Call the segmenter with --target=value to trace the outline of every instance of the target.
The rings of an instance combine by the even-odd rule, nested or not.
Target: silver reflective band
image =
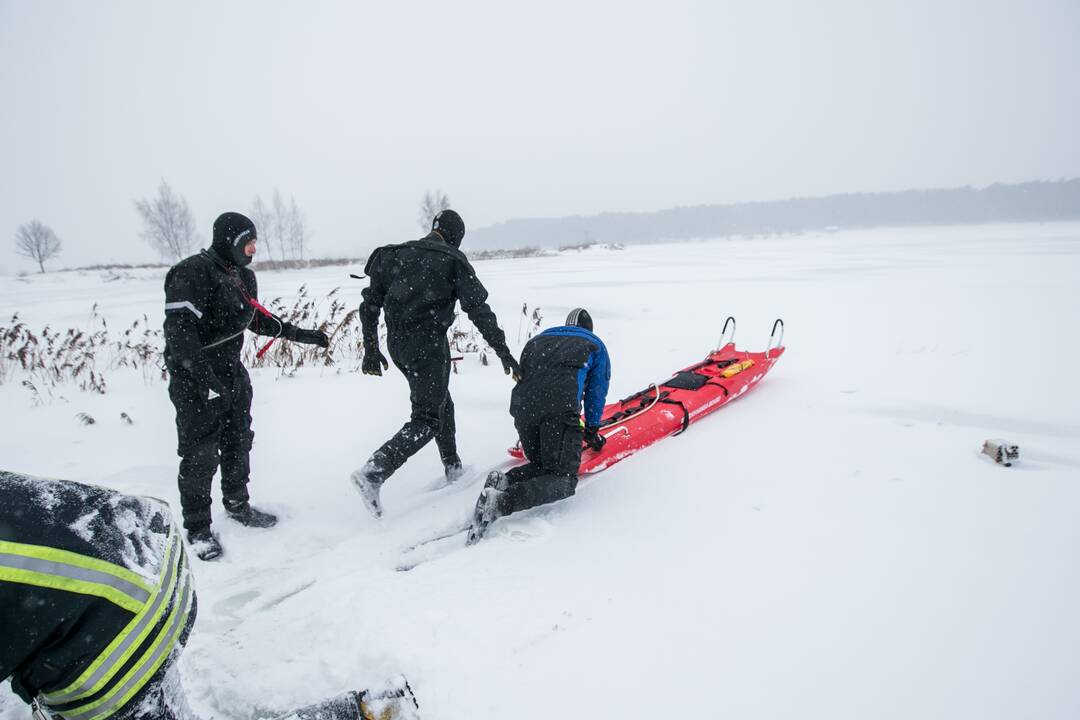
[[[144,603],[151,597],[149,592],[127,581],[113,575],[103,572],[64,563],[8,553],[0,553],[0,567],[5,567],[39,573],[84,582],[108,586],[127,596],[137,603]]]
[[[190,301],[183,301],[179,302],[165,303],[165,311],[174,310],[187,309],[191,311],[198,319],[202,319],[203,313],[196,308]]]
[[[207,349],[215,347],[242,335],[254,319],[257,312],[253,309],[250,317],[243,327],[237,332],[224,338],[215,341],[203,346],[202,349]]]
[[[175,596],[175,579],[178,566],[177,558],[179,544],[178,533],[174,531],[167,558],[166,574],[152,603],[135,626],[126,630],[123,641],[111,652],[109,656],[88,679],[77,688],[62,695],[47,694],[46,699],[50,705],[64,704],[88,695],[102,679],[115,673],[122,664],[129,649],[143,633],[149,625],[156,623],[160,608]]]
[[[189,611],[191,598],[190,573],[186,573],[183,580],[182,599],[178,597],[169,622],[158,635],[153,653],[148,656],[144,655],[140,662],[123,685],[110,691],[106,702],[89,709],[77,708],[73,710],[62,711],[56,710],[67,720],[79,720],[83,718],[98,718],[107,717],[132,698],[126,696],[136,689],[140,690],[152,674],[158,669],[168,653],[173,651],[176,639]]]
[[[226,337],[203,346],[203,349],[207,349],[215,347],[231,340],[243,334],[244,328],[238,332]]]

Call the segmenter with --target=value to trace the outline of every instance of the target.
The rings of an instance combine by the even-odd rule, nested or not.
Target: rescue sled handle
[[[782,347],[784,331],[784,324],[781,318],[775,320],[770,336],[768,345],[764,354],[766,359],[770,359],[771,352]],[[780,329],[779,339],[776,338],[776,333],[778,325]],[[776,344],[774,345],[774,340]]]
[[[605,433],[601,433],[605,439],[606,439],[619,434],[624,434],[628,436],[630,435],[628,428],[620,424],[617,423],[613,426],[608,427],[615,427],[611,432]]]
[[[713,351],[715,353],[729,343],[733,343],[735,338],[736,324],[735,318],[731,316],[728,316],[724,323],[721,336],[716,347]],[[728,332],[729,324],[731,329],[731,334],[728,338]]]
[[[654,398],[647,406],[643,407],[612,424],[602,427],[606,430],[614,428],[611,432],[604,433],[603,436],[606,438],[621,432],[629,432],[624,428],[620,427],[627,421],[641,414],[650,410],[656,405],[660,398],[660,389],[657,383],[651,383],[644,392],[647,393],[651,387],[654,392]]]

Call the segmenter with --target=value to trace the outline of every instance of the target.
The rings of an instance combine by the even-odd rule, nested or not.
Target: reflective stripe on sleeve
[[[198,319],[202,319],[203,313],[196,308],[194,304],[189,301],[181,301],[177,302],[167,302],[165,305],[165,311],[186,309],[190,310]]]
[[[57,692],[44,694],[45,701],[52,706],[67,703],[99,693],[144,641],[152,629],[156,627],[169,604],[176,594],[182,552],[178,532],[172,527],[166,553],[166,560],[161,570],[158,589],[153,598],[132,619],[127,626],[83,673],[67,687]]]
[[[157,635],[154,641],[134,666],[100,698],[88,704],[71,709],[57,710],[66,720],[100,720],[111,715],[121,708],[141,690],[165,661],[175,646],[186,622],[191,606],[192,592],[190,572],[184,572],[180,592],[177,596],[170,614],[164,626]]]
[[[59,549],[4,541],[0,541],[0,580],[102,597],[127,610],[138,613],[150,598],[152,588],[134,572],[110,563]]]

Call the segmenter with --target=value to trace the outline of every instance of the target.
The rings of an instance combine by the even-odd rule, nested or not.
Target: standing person
[[[325,333],[316,329],[300,329],[268,312],[258,303],[255,273],[248,266],[256,252],[257,230],[249,218],[230,211],[215,219],[212,246],[170,268],[165,281],[165,362],[170,375],[169,394],[175,407],[180,461],[178,480],[185,529],[194,552],[205,561],[222,555],[221,544],[211,530],[211,481],[220,463],[222,496],[228,516],[250,527],[271,527],[278,521],[274,515],[252,508],[248,495],[249,457],[254,435],[251,429],[252,384],[241,358],[245,330],[326,348],[329,343]]]
[[[576,490],[583,442],[595,451],[602,450],[605,440],[599,430],[610,379],[610,363],[605,345],[593,332],[592,318],[586,310],[577,307],[568,316],[565,325],[548,329],[531,339],[522,350],[521,360],[523,379],[513,388],[510,410],[528,463],[503,473],[492,470],[477,502],[467,544],[473,544],[482,538],[491,522],[502,516],[572,496]],[[584,430],[581,424],[582,405],[584,409]]]
[[[455,304],[459,303],[500,360],[506,373],[519,380],[521,370],[507,347],[505,337],[487,301],[488,294],[465,255],[458,249],[466,231],[461,217],[454,210],[443,210],[433,220],[431,233],[421,239],[375,249],[368,261],[364,272],[371,278],[360,308],[364,344],[363,373],[380,376],[389,363],[379,350],[378,325],[380,311],[385,309],[390,358],[407,379],[410,389],[411,417],[398,432],[372,455],[365,465],[352,473],[351,479],[370,512],[377,518],[382,515],[380,488],[387,478],[431,440],[435,440],[448,482],[455,482],[463,470],[457,451],[454,406],[448,389],[451,366],[447,332],[453,321]]]
[[[167,503],[154,498],[123,495],[101,487],[0,471],[0,644],[0,683],[10,677],[13,692],[33,707],[35,720],[198,720],[189,711],[176,663],[196,619],[197,603],[191,570]],[[351,692],[293,712],[297,720],[404,720],[418,717],[415,698],[403,677],[375,691]],[[235,712],[236,717],[252,717],[252,710]]]

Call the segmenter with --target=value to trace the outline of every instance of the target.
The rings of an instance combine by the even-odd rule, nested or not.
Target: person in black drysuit
[[[610,361],[605,345],[593,332],[593,322],[587,310],[578,307],[569,314],[565,325],[548,329],[528,341],[521,354],[522,380],[513,388],[510,409],[524,454],[529,462],[503,473],[492,470],[477,502],[467,542],[471,545],[482,538],[491,522],[502,516],[572,496],[576,490],[583,443],[595,451],[602,450],[605,440],[599,429],[610,380]],[[584,411],[584,429],[581,424],[582,407]]]
[[[10,678],[13,692],[34,708],[37,720],[196,720],[187,704],[176,664],[196,620],[197,600],[190,566],[167,502],[155,498],[125,495],[100,487],[63,480],[36,478],[0,469],[0,683]],[[348,692],[289,714],[299,720],[360,720],[417,718],[417,704],[407,682],[402,677],[374,691]],[[237,711],[236,717],[253,717],[252,711]]]
[[[246,526],[269,527],[276,523],[276,516],[251,507],[248,494],[249,456],[254,435],[251,429],[252,384],[240,358],[245,330],[326,348],[329,343],[325,332],[299,328],[269,313],[258,303],[255,273],[247,267],[256,251],[257,230],[251,220],[240,214],[228,211],[215,220],[211,247],[172,266],[165,279],[165,363],[170,375],[169,394],[175,407],[180,463],[178,480],[184,523],[194,552],[205,561],[219,556],[223,550],[211,529],[211,480],[220,463],[223,501],[228,515]]]
[[[350,477],[372,515],[381,517],[380,488],[386,479],[433,438],[436,443],[448,483],[457,480],[463,468],[456,447],[454,405],[448,389],[451,366],[447,332],[454,319],[457,301],[501,361],[505,372],[519,380],[521,370],[508,348],[494,313],[486,303],[488,294],[465,255],[459,249],[466,227],[457,212],[443,209],[433,220],[431,233],[422,239],[377,248],[369,258],[364,272],[371,278],[360,308],[364,344],[363,373],[380,376],[389,363],[379,350],[378,325],[380,311],[385,309],[388,347],[391,359],[408,380],[412,412],[409,421],[360,468]]]

